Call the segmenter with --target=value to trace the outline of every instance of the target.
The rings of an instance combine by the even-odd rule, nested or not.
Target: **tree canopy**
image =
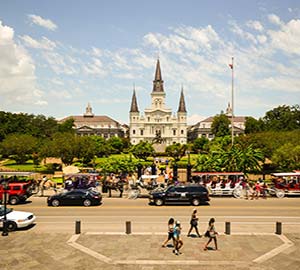
[[[230,121],[227,116],[223,113],[219,114],[221,115],[216,115],[213,120],[211,127],[212,132],[216,137],[220,137],[225,136],[230,134],[230,128],[229,130]]]

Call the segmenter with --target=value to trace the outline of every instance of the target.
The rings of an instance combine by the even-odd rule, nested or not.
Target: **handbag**
[[[197,226],[198,224],[197,220],[193,219],[192,221],[191,219],[191,225],[193,226]]]
[[[210,237],[210,232],[207,230],[204,235],[206,237]]]
[[[209,237],[213,238],[213,237],[217,236],[216,235],[215,231],[209,231]]]

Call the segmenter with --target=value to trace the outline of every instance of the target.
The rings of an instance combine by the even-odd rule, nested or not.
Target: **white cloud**
[[[69,91],[65,90],[51,90],[49,94],[51,96],[60,100],[63,99],[71,99],[72,97],[71,93]]]
[[[181,54],[185,51],[183,50],[198,51],[201,49],[207,50],[211,50],[214,46],[218,46],[222,45],[221,40],[216,32],[211,25],[207,25],[209,26],[203,28],[199,28],[184,26],[172,29],[174,33],[167,36],[157,33],[150,33],[144,36],[144,41],[145,45],[152,46],[161,50],[163,50],[169,53],[177,54]]]
[[[57,25],[52,21],[49,19],[45,19],[40,16],[32,14],[27,16],[29,17],[29,19],[35,24],[43,27],[49,30],[51,30],[53,31],[57,29]]]
[[[250,28],[258,31],[261,32],[265,29],[264,28],[260,22],[259,21],[255,21],[251,20],[247,22],[246,25]]]
[[[102,77],[106,75],[107,73],[107,72],[103,67],[103,65],[100,59],[96,58],[93,58],[91,63],[84,65],[83,68],[84,72],[91,75],[94,75]]]
[[[257,44],[257,41],[254,35],[248,32],[243,30],[240,26],[238,26],[236,22],[232,21],[228,23],[231,25],[231,31],[236,34],[240,36],[242,38],[250,41],[255,44]]]
[[[281,25],[282,23],[282,22],[278,16],[274,14],[269,14],[268,17],[269,21],[273,24],[277,25]]]
[[[25,46],[36,49],[53,50],[55,47],[56,49],[56,43],[52,41],[45,37],[42,37],[42,39],[40,41],[36,40],[31,37],[27,35],[25,35],[20,37],[22,41],[23,41]]]
[[[64,85],[64,82],[56,78],[54,78],[50,80],[52,83],[60,86]]]
[[[194,114],[192,115],[191,115],[187,117],[187,121],[188,125],[193,125],[205,119],[206,118],[208,117],[206,117],[198,114]]]
[[[43,57],[49,65],[52,70],[57,74],[61,74],[72,75],[78,73],[78,72],[74,66],[72,66],[72,63],[68,63],[67,60],[67,58],[56,52],[46,52],[46,50],[43,54]]]
[[[283,50],[285,53],[290,54],[296,54],[300,55],[300,20],[292,20],[287,23],[288,24],[283,24],[281,25],[281,29],[277,31],[271,30],[268,32],[272,40],[272,46],[279,49]]]
[[[263,44],[267,42],[267,37],[264,35],[259,35],[256,37],[259,42],[259,43]]]
[[[1,105],[5,108],[11,110],[17,104],[20,106],[28,104],[38,104],[43,105],[47,103],[43,99],[43,92],[36,86],[35,65],[31,57],[25,49],[14,41],[14,31],[11,27],[2,25],[1,20],[0,22],[0,85]]]
[[[92,47],[92,52],[91,53],[93,56],[100,57],[102,56],[102,53],[100,49],[95,47]]]

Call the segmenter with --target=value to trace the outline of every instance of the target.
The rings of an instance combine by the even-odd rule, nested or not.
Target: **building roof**
[[[155,78],[153,82],[153,92],[164,92],[163,82],[161,73],[160,62],[158,58],[156,66]]]
[[[245,122],[246,120],[246,116],[236,116],[233,118],[234,122]],[[214,118],[214,116],[210,116],[212,117],[209,117],[199,122],[200,123],[212,123]],[[230,119],[231,119],[231,117],[227,117]]]
[[[184,113],[188,112],[186,110],[185,101],[184,97],[183,88],[182,89],[179,103],[178,112],[186,112]]]
[[[137,102],[135,89],[134,88],[132,99],[130,112],[139,112]]]
[[[98,116],[69,116],[62,119],[58,122],[63,122],[69,119],[74,119],[74,123],[76,124],[77,123],[95,123],[99,122],[106,123],[114,123],[119,124],[118,122],[114,120],[107,116],[100,115]]]

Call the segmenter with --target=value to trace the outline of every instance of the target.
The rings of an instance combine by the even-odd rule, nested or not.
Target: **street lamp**
[[[9,187],[8,186],[8,180],[6,180],[2,182],[4,194],[4,214],[3,227],[2,236],[8,236],[7,219],[7,191]]]

